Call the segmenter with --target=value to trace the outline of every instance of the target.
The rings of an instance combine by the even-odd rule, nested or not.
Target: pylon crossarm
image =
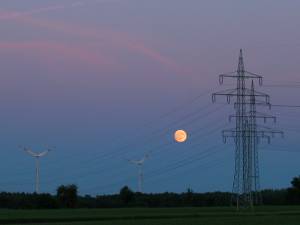
[[[270,99],[269,95],[264,94],[262,93],[258,93],[258,92],[254,94],[252,94],[248,92],[247,93],[247,89],[244,90],[246,90],[244,94],[243,95],[239,95],[238,93],[219,94],[217,95],[223,95],[227,96],[227,102],[230,103],[232,97],[237,97],[241,96],[245,97],[252,98],[253,96],[263,98],[265,100],[264,103],[265,104],[270,104]],[[247,102],[247,103],[248,104],[252,104],[251,102]],[[243,103],[240,105],[246,104],[246,102],[244,103]]]
[[[243,129],[245,130],[223,130],[222,134],[224,135],[228,135],[229,134],[235,136],[241,136],[239,135],[247,132],[252,132],[247,129]],[[283,132],[278,130],[265,130],[257,129],[255,132],[255,133],[260,135],[261,134],[272,134],[273,137],[275,134],[279,134],[283,135]]]
[[[232,129],[227,129],[222,131],[222,135],[226,135],[226,134],[235,132],[237,130],[234,128],[230,128]]]
[[[267,120],[268,119],[272,119],[275,124],[276,122],[276,117],[274,116],[263,113],[258,112],[247,112],[246,114],[241,116],[242,115],[239,115],[233,114],[229,116],[229,122],[233,121],[232,120],[232,118],[249,118],[249,119],[254,117],[256,118],[263,119],[266,124]],[[255,113],[255,115],[253,114]]]
[[[259,97],[268,97],[269,99],[269,95],[265,93],[257,91],[254,91],[250,89],[246,88],[245,90],[246,96]]]
[[[271,105],[272,106],[270,102],[266,102],[261,100],[256,100],[255,103],[256,106],[266,106],[270,109],[271,109]],[[254,104],[249,101],[246,101],[238,104],[243,105],[249,105]],[[234,105],[234,109],[238,108],[237,107],[237,103],[235,101]]]
[[[253,115],[255,113],[255,118],[259,118],[264,120],[265,124],[266,123],[268,119],[274,120],[273,121],[275,124],[277,120],[276,117],[276,116],[271,115],[264,113],[258,112],[248,112]]]
[[[284,132],[283,132],[279,130],[259,130],[259,128],[256,132],[259,134],[265,135],[267,134],[271,136],[273,138],[275,138],[276,135],[280,135],[283,139],[284,135]]]
[[[250,137],[248,130],[244,130],[237,132],[235,128],[233,128],[231,129],[223,130],[222,132],[223,142],[226,143],[228,138],[233,138],[234,140],[234,141],[238,138],[242,136],[245,137]]]
[[[283,133],[283,131],[276,129],[275,129],[261,125],[257,125],[257,129],[258,128],[262,130],[266,130],[271,131],[278,133]]]
[[[244,90],[243,96],[247,96],[264,97],[269,97],[269,95],[262,92],[254,91],[254,92],[250,89],[246,88],[242,89]],[[234,89],[228,89],[213,93],[212,95],[228,95],[237,96],[238,94],[238,89],[236,88],[232,88]]]
[[[262,106],[266,106],[270,108],[268,109],[271,109],[271,105],[272,106],[270,102],[267,102],[267,103],[264,101],[259,100],[255,100],[255,105]],[[250,104],[250,103],[251,102],[247,103]]]
[[[217,92],[212,94],[212,101],[215,102],[216,98],[216,96],[226,96],[227,98],[227,103],[230,103],[232,97],[237,97],[241,96],[250,98],[257,97],[264,98],[265,100],[265,104],[270,104],[270,99],[269,95],[266,94],[261,92],[254,92],[254,93],[249,89],[245,88],[244,91],[243,95],[240,95],[238,89],[230,89],[222,91]],[[251,104],[250,100],[249,103],[250,104]]]
[[[259,83],[261,87],[262,83],[262,76],[257,74],[246,71],[244,71],[243,75],[241,75],[237,72],[239,71],[235,71],[233,72],[224,74],[220,74],[219,77],[219,83],[222,84],[223,84],[224,77],[225,78],[235,78],[252,79],[259,79]]]
[[[227,139],[230,138],[230,139],[234,139],[234,141],[236,141],[237,135],[236,135],[232,133],[224,133],[224,130],[222,136],[223,138],[223,142],[226,143],[227,143]]]
[[[280,134],[283,138],[283,132],[279,130],[265,129],[256,129],[253,133],[253,131],[247,129],[243,130],[227,129],[229,130],[223,130],[222,132],[222,136],[225,137],[242,137],[240,136],[246,137],[253,136],[253,134],[257,137],[262,137],[269,136],[273,138],[276,134]]]
[[[227,102],[230,103],[230,98],[229,96],[233,94],[233,95],[237,95],[233,93],[236,93],[237,91],[237,89],[227,89],[229,90],[225,90],[213,93],[212,96],[212,102],[215,102],[216,100],[216,96],[227,96]]]
[[[219,83],[222,84],[223,84],[223,81],[224,77],[231,78],[233,78],[237,76],[237,71],[235,71],[233,72],[221,74],[219,76]]]
[[[253,135],[249,134],[245,135],[246,134],[242,135],[242,136],[246,138],[253,138],[253,137],[255,138],[257,143],[259,143],[261,139],[267,139],[267,140],[270,145],[271,139],[271,137],[270,136],[265,134],[261,135]],[[223,138],[223,142],[226,143],[227,143],[227,139],[230,138],[230,139],[234,139],[234,141],[237,141],[235,140],[241,136],[241,135],[231,134],[226,134],[222,136]]]
[[[259,79],[259,84],[261,87],[263,83],[263,79],[262,75],[256,74],[245,70],[244,73],[245,73],[245,77],[249,79],[249,78],[252,79]]]

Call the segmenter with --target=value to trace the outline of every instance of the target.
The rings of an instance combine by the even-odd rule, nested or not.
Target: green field
[[[143,208],[121,209],[85,209],[63,210],[0,210],[0,224],[42,224],[46,225],[50,224],[65,225],[94,225],[98,224],[109,225],[199,225],[273,225],[300,225],[300,207],[284,206],[278,207],[259,207],[252,211],[247,211],[237,212],[232,208],[218,208],[214,207],[210,208],[167,208],[151,209]]]

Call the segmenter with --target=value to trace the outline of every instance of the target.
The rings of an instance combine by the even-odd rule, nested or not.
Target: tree
[[[295,188],[300,190],[300,176],[296,177],[294,177],[292,181],[291,182],[291,183],[294,189]]]
[[[73,208],[75,208],[77,204],[78,196],[78,189],[76,185],[72,184],[73,185],[62,185],[57,188],[57,197],[62,207]]]
[[[292,186],[291,188],[288,188],[288,194],[287,198],[289,203],[292,204],[300,204],[300,176],[296,177],[295,176],[291,182]]]
[[[133,200],[134,196],[134,194],[132,190],[128,188],[130,187],[127,186],[123,187],[120,191],[120,197],[123,203],[127,205],[129,203]]]

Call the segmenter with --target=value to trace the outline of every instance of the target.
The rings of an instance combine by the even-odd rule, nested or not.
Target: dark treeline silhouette
[[[43,209],[66,208],[110,208],[133,207],[199,207],[222,206],[230,206],[231,202],[231,193],[225,192],[195,193],[190,189],[183,193],[161,193],[153,194],[137,193],[132,191],[126,186],[121,189],[119,194],[109,195],[101,195],[94,197],[88,195],[84,196],[78,196],[77,185],[62,185],[57,188],[57,195],[52,195],[48,194],[10,193],[4,192],[0,193],[0,208],[21,209]],[[262,199],[264,205],[300,205],[300,176],[293,178],[291,184],[292,184],[291,188],[275,190],[270,189],[261,191]]]

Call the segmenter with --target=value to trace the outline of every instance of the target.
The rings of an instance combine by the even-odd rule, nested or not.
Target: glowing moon
[[[178,130],[174,133],[174,137],[175,141],[181,143],[186,141],[187,139],[187,132],[183,130]]]

